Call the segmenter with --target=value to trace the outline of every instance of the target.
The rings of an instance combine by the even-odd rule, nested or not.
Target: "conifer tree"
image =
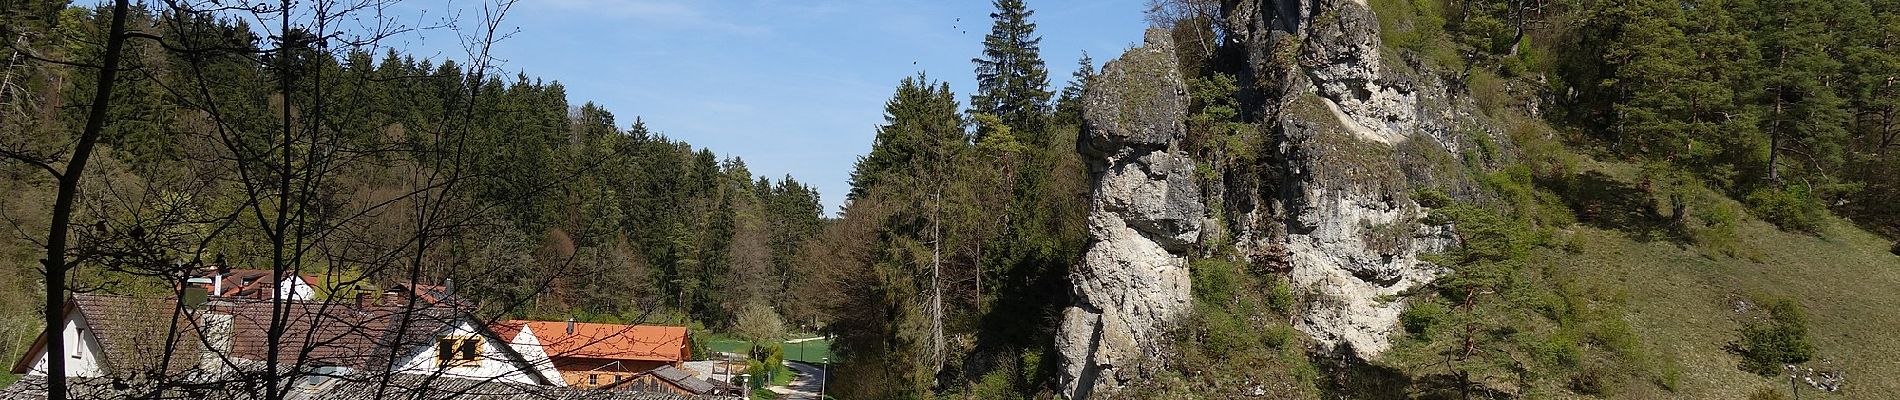
[[[1081,97],[1088,81],[1095,73],[1092,59],[1085,50],[1078,60],[1078,67],[1072,74],[1072,78],[1061,91],[1056,101],[1055,108],[1055,114],[1053,122],[1057,125],[1079,125],[1081,121],[1082,106]]]
[[[1760,2],[1756,25],[1756,34],[1763,65],[1760,84],[1763,112],[1761,127],[1770,137],[1768,175],[1770,181],[1780,181],[1783,168],[1822,172],[1839,163],[1849,117],[1846,102],[1829,86],[1836,86],[1842,65],[1839,60],[1837,28],[1828,24],[1836,12],[1831,1],[1790,0]],[[1789,153],[1797,154],[1801,160],[1783,160]]]
[[[1034,11],[1028,9],[1022,0],[994,0],[997,11],[989,15],[993,20],[992,32],[985,36],[983,56],[973,59],[978,86],[977,92],[971,96],[971,112],[996,115],[1019,133],[1041,132],[1048,113],[1048,103],[1051,97],[1045,65],[1039,54],[1040,37],[1035,34],[1036,24],[1030,21]]]

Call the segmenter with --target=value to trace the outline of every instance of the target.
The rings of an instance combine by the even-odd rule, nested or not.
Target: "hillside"
[[[0,35],[8,38],[0,114],[0,215],[7,223],[0,250],[0,357],[18,357],[40,332],[49,290],[166,297],[201,270],[245,269],[311,277],[321,300],[349,299],[412,283],[440,286],[471,302],[481,318],[672,324],[704,330],[737,331],[743,318],[769,339],[812,319],[789,290],[811,272],[792,262],[796,249],[825,223],[818,191],[792,177],[755,176],[744,160],[669,137],[637,117],[621,118],[595,103],[570,98],[564,84],[521,73],[499,75],[495,58],[480,50],[455,57],[417,55],[377,44],[379,33],[337,27],[332,19],[379,20],[362,8],[293,15],[259,12],[255,16],[284,24],[277,28],[196,5],[86,4],[10,2],[0,6]],[[50,251],[67,260],[57,273],[43,273]],[[79,174],[48,166],[78,164],[79,154],[87,158]],[[73,238],[59,247],[48,240],[50,230]],[[55,215],[70,216],[70,224],[54,229]],[[122,63],[112,70],[91,67],[106,60]],[[504,13],[482,14],[497,24]]]
[[[1067,82],[1051,83],[1033,3],[995,0],[966,89],[922,71],[895,81],[836,216],[826,216],[814,185],[754,175],[743,160],[677,140],[590,103],[572,104],[564,85],[524,74],[497,77],[486,53],[458,62],[367,50],[318,25],[275,32],[209,11],[4,4],[0,37],[22,31],[9,59],[0,131],[0,213],[13,233],[0,237],[0,357],[18,354],[40,330],[40,295],[82,290],[169,297],[185,270],[231,266],[319,276],[331,300],[404,283],[439,282],[474,302],[479,317],[678,324],[723,349],[749,349],[754,369],[810,357],[773,346],[790,332],[823,334],[827,394],[844,399],[1328,399],[1615,398],[1884,399],[1900,386],[1900,150],[1900,0],[1149,0],[1146,29],[1100,65],[1085,52]],[[94,157],[82,179],[55,170],[78,154]],[[124,55],[123,69],[41,62],[47,57],[110,63]],[[71,245],[40,242],[72,231]]]
[[[1806,310],[1815,347],[1814,368],[1847,371],[1847,383],[1839,398],[1880,398],[1900,390],[1900,366],[1888,358],[1900,350],[1900,338],[1889,333],[1900,324],[1900,315],[1886,311],[1900,305],[1900,257],[1889,252],[1892,241],[1831,217],[1820,235],[1789,233],[1752,218],[1739,225],[1735,256],[1664,240],[1636,240],[1629,232],[1580,226],[1570,228],[1567,249],[1544,249],[1537,255],[1584,286],[1613,293],[1624,305],[1624,318],[1655,354],[1674,363],[1670,378],[1678,388],[1676,392],[1635,391],[1629,397],[1742,398],[1758,390],[1786,388],[1786,377],[1765,378],[1737,369],[1739,357],[1727,347],[1738,340],[1742,323],[1755,315],[1737,311],[1758,307],[1761,299],[1794,298]],[[1818,391],[1804,389],[1803,398],[1815,396]]]

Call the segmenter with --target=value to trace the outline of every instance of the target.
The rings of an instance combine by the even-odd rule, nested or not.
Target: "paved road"
[[[823,369],[819,366],[797,362],[787,361],[784,364],[793,369],[797,374],[788,386],[775,386],[768,389],[785,396],[788,399],[818,399],[825,373]]]

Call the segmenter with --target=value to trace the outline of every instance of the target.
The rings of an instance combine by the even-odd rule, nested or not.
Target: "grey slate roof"
[[[581,400],[691,400],[704,398],[670,393],[571,389],[560,387],[531,385],[507,382],[464,379],[407,374],[390,375],[388,385],[384,392],[385,397],[399,397],[412,400],[490,400],[513,399]],[[376,398],[380,375],[341,379],[323,390],[314,391],[298,396],[293,396],[291,400],[368,400]]]
[[[677,385],[691,392],[703,394],[708,393],[715,388],[711,382],[701,379],[695,377],[687,371],[669,365],[657,368],[648,372],[659,378]]]

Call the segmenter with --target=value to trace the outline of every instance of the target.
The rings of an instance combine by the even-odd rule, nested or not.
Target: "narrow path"
[[[825,371],[819,366],[799,362],[787,361],[783,363],[794,370],[796,374],[791,382],[786,386],[773,386],[766,388],[783,396],[787,399],[818,399],[824,380]]]

